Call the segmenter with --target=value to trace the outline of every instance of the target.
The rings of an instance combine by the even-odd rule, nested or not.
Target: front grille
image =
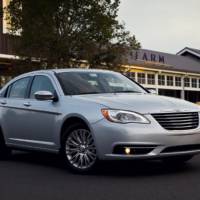
[[[199,123],[199,117],[198,112],[187,112],[181,113],[182,112],[178,113],[168,113],[152,114],[152,115],[162,127],[168,130],[185,130],[194,129],[198,127]]]

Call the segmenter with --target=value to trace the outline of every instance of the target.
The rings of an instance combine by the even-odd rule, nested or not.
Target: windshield
[[[146,93],[146,91],[141,87],[121,74],[116,73],[104,72],[63,72],[57,74],[57,77],[66,96],[67,95],[75,95],[90,94],[111,93]]]

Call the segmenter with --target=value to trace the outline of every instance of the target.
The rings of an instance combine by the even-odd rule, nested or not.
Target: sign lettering
[[[139,56],[139,52],[136,51],[135,54],[135,60],[141,59],[145,61],[155,62],[162,63],[164,64],[165,62],[165,57],[163,55],[151,53],[152,54],[148,54],[145,52],[140,55],[142,56]]]

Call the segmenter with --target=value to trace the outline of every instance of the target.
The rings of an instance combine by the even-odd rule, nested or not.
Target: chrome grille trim
[[[167,130],[183,130],[196,129],[199,125],[199,116],[198,112],[186,112],[182,113],[166,113],[152,114],[152,115],[157,122],[164,128]]]

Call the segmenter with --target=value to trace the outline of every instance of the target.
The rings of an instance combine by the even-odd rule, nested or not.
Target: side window
[[[30,98],[34,99],[35,98],[34,95],[36,92],[41,91],[48,91],[54,93],[55,91],[55,90],[52,84],[50,79],[49,78],[45,76],[39,75],[40,76],[35,76],[34,80],[33,81],[30,94]]]
[[[27,78],[23,78],[19,80],[18,80],[12,84],[9,95],[9,98],[25,98],[27,89],[29,83],[30,77],[25,77]]]

